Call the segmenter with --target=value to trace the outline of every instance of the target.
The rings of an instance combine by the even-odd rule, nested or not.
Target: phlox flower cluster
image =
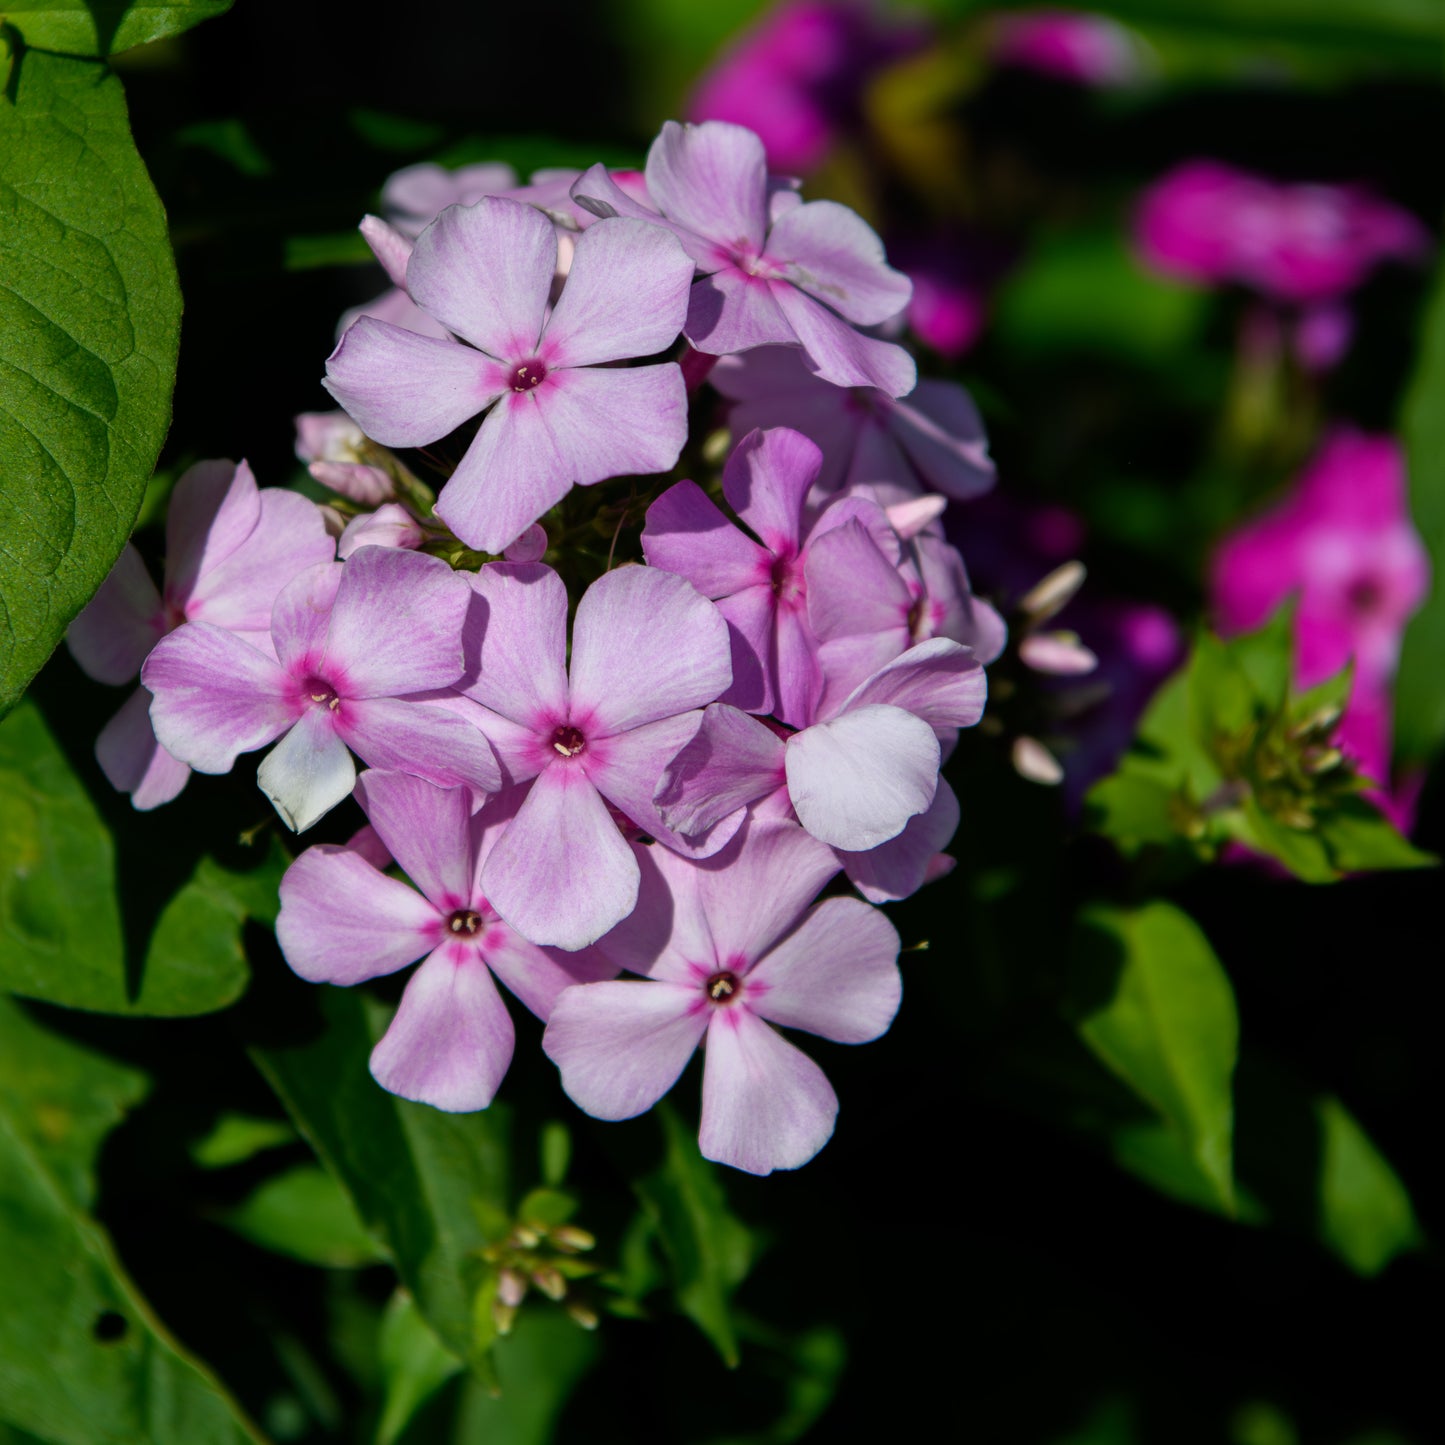
[[[300,977],[347,987],[419,963],[370,1065],[382,1087],[445,1110],[486,1108],[503,1082],[516,1038],[497,980],[547,1026],[542,1041],[568,1095],[597,1118],[624,1119],[652,1107],[704,1044],[701,1144],[707,1156],[757,1174],[804,1164],[830,1137],[839,1104],[821,1068],[777,1029],[855,1045],[885,1033],[901,1001],[898,934],[878,907],[944,875],[961,806],[939,769],[986,707],[985,667],[1005,648],[1006,624],[973,590],[942,513],[990,488],[994,476],[977,411],[961,387],[916,379],[913,357],[888,336],[910,293],[863,219],[768,172],[759,137],[734,124],[665,125],[640,173],[542,172],[523,185],[507,167],[411,168],[387,184],[384,210],[361,225],[395,289],[351,318],[326,366],[325,384],[344,412],[298,417],[296,451],[332,501],[256,485],[245,463],[203,462],[180,479],[171,505],[164,590],[158,593],[132,549],[70,633],[73,655],[98,680],[142,684],[98,745],[108,775],[144,809],[175,795],[191,770],[218,775],[258,751],[258,782],[286,827],[302,833],[350,797],[369,824],[347,842],[306,847],[282,881],[278,940]],[[621,478],[628,493],[606,560],[577,541],[572,492]],[[733,435],[722,477],[685,478],[679,459],[717,420]]]

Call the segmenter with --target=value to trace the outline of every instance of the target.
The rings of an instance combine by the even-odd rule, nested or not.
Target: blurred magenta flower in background
[[[805,173],[816,169],[840,134],[859,126],[864,89],[872,76],[899,58],[921,48],[930,34],[926,25],[885,19],[880,6],[870,3],[829,3],[825,0],[795,0],[772,9],[725,52],[697,86],[686,112],[688,120],[726,120],[747,126],[762,138],[771,168],[788,173]]]
[[[1258,627],[1292,594],[1299,598],[1295,618],[1296,684],[1310,688],[1354,661],[1353,689],[1338,738],[1365,774],[1388,786],[1390,779],[1391,693],[1405,626],[1423,601],[1429,586],[1429,560],[1408,514],[1403,456],[1395,439],[1336,426],[1287,495],[1272,509],[1223,540],[1213,559],[1210,576],[1212,607],[1220,630],[1226,637]],[[1395,798],[1396,812],[1384,798],[1378,799],[1399,825],[1408,825],[1410,807]]]
[[[1143,69],[1144,52],[1140,41],[1128,29],[1105,17],[1087,12],[1048,8],[1001,16],[994,22],[993,57],[997,64],[1028,69],[1060,79],[1095,86],[1125,85],[1138,78]]]

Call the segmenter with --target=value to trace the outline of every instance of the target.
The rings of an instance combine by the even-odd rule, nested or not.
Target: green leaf
[[[394,1445],[414,1415],[441,1386],[464,1368],[461,1361],[441,1343],[406,1290],[398,1290],[389,1302],[381,1324],[379,1353],[384,1386],[384,1401],[374,1445]]]
[[[232,165],[240,174],[254,178],[266,177],[274,171],[271,162],[239,117],[229,117],[223,119],[195,122],[178,130],[174,135],[175,144],[207,151]]]
[[[1424,319],[1418,356],[1403,408],[1400,427],[1405,449],[1411,514],[1430,557],[1433,581],[1428,598],[1405,632],[1395,699],[1396,747],[1402,757],[1419,762],[1429,759],[1445,740],[1445,690],[1439,683],[1445,672],[1445,266],[1439,267]]]
[[[1152,776],[1143,775],[1126,759],[1119,772],[1100,781],[1087,794],[1092,824],[1098,831],[1115,840],[1126,854],[1132,854],[1148,846],[1167,846],[1178,838],[1173,805],[1175,792]]]
[[[297,1142],[297,1136],[290,1123],[280,1119],[255,1117],[229,1112],[220,1115],[210,1132],[191,1146],[189,1152],[193,1161],[202,1169],[221,1169],[246,1161],[265,1151]]]
[[[290,236],[285,241],[284,267],[289,272],[343,266],[376,265],[376,257],[358,230],[352,229],[343,232]]]
[[[1146,366],[1174,359],[1192,343],[1210,300],[1204,291],[1151,275],[1133,256],[1120,229],[1112,227],[1107,230],[1063,233],[1044,239],[998,292],[995,329],[1006,345],[1025,353],[1092,351]]]
[[[292,1047],[257,1050],[253,1055],[299,1129],[350,1199],[360,1219],[385,1250],[428,1321],[453,1353],[473,1359],[472,1297],[482,1275],[477,1253],[488,1241],[478,1219],[478,1206],[506,1214],[509,1194],[509,1113],[501,1103],[474,1114],[449,1114],[392,1096],[375,1083],[367,1069],[370,1052],[390,1019],[390,1011],[347,989],[325,988],[319,1001],[327,1025],[316,1040]]]
[[[1294,828],[1272,817],[1257,805],[1253,797],[1245,799],[1241,810],[1228,818],[1233,837],[1246,845],[1275,859],[1302,881],[1317,884],[1337,882],[1339,875],[1319,831]]]
[[[326,1268],[354,1268],[385,1260],[374,1239],[365,1231],[348,1199],[334,1179],[317,1165],[302,1163],[262,1183],[241,1204],[217,1216],[229,1229],[264,1249]]]
[[[0,988],[49,1002],[106,1013],[182,1016],[211,1012],[232,1003],[245,988],[249,975],[239,935],[246,917],[275,918],[277,885],[286,863],[285,853],[275,841],[265,862],[252,873],[233,873],[202,857],[191,879],[165,907],[134,978],[128,964],[116,889],[115,847],[110,834],[34,706],[26,701],[0,725]]]
[[[94,1191],[94,1154],[106,1130],[141,1096],[143,1077],[39,1028],[11,1001],[0,999],[0,1215],[0,1258],[24,1265],[7,1269],[0,1311],[0,1419],[55,1445],[187,1445],[260,1440],[218,1384],[168,1334],[123,1272],[107,1235],[86,1211]]]
[[[1073,957],[1072,996],[1079,1034],[1092,1053],[1160,1116],[1209,1186],[1217,1206],[1232,1214],[1235,1202],[1231,1157],[1233,1117],[1231,1082],[1237,1055],[1238,1021],[1232,988],[1205,936],[1187,915],[1167,903],[1153,902],[1133,911],[1095,906],[1084,914]]]
[[[1415,847],[1372,804],[1359,797],[1343,798],[1319,819],[1319,834],[1335,868],[1345,873],[1376,870],[1437,866],[1440,859]]]
[[[664,1134],[665,1154],[660,1168],[633,1183],[636,1194],[654,1222],[670,1266],[674,1292],[679,1308],[696,1323],[731,1368],[739,1361],[737,1338],[730,1310],[731,1293],[747,1274],[753,1253],[750,1232],[729,1212],[716,1168],[701,1156],[695,1136],[666,1101],[654,1108]]]
[[[0,291],[0,532],[5,538],[6,564],[0,572],[0,716],[10,709],[109,571],[129,534],[169,422],[181,304],[163,209],[131,139],[121,84],[102,64],[32,51],[21,52],[0,105],[0,208],[6,280]]]
[[[1328,1096],[1315,1102],[1323,1139],[1319,1195],[1321,1237],[1358,1273],[1369,1276],[1380,1272],[1395,1256],[1418,1245],[1422,1239],[1408,1192],[1390,1165],[1338,1099]]]
[[[0,0],[0,18],[17,27],[28,46],[86,57],[104,57],[184,31],[229,9],[234,0],[109,0]]]

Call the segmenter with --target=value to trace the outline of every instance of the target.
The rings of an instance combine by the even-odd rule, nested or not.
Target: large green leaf
[[[46,1001],[101,1012],[170,1016],[200,1015],[226,1006],[240,995],[250,977],[239,934],[247,916],[269,921],[275,916],[277,886],[287,861],[277,843],[259,868],[250,873],[233,873],[202,857],[192,877],[165,906],[137,967],[129,966],[117,894],[115,848],[112,837],[36,709],[27,701],[0,724],[0,988]]]
[[[144,1077],[43,1031],[9,1000],[0,999],[0,1259],[7,1261],[0,1303],[0,1419],[56,1445],[188,1445],[258,1439],[216,1382],[170,1338],[126,1276],[103,1229],[86,1212],[94,1191],[93,1160],[103,1135],[144,1092]]]
[[[1403,407],[1402,424],[1412,514],[1430,557],[1434,581],[1429,598],[1406,631],[1396,692],[1395,715],[1397,746],[1403,758],[1424,762],[1445,740],[1445,632],[1445,267],[1440,268],[1425,317],[1416,369]]]
[[[677,1304],[707,1336],[730,1367],[739,1360],[737,1337],[730,1309],[731,1294],[747,1273],[753,1253],[749,1232],[729,1210],[715,1167],[701,1156],[696,1137],[666,1102],[654,1109],[664,1132],[665,1155],[659,1168],[635,1182],[636,1193],[653,1220],[669,1262]]]
[[[15,27],[29,46],[79,56],[102,57],[181,32],[230,8],[234,0],[0,0],[0,16]]]
[[[130,532],[168,425],[178,342],[181,303],[163,209],[133,143],[120,82],[101,64],[31,50],[15,56],[9,87],[0,99],[0,252],[5,256],[5,284],[0,289],[0,534],[6,539],[0,570],[0,715],[9,710],[113,564]]]
[[[390,1014],[353,991],[328,988],[320,996],[327,1027],[315,1040],[292,1047],[256,1050],[254,1057],[303,1134],[348,1195],[361,1220],[388,1255],[429,1322],[449,1348],[462,1358],[474,1358],[473,1300],[482,1272],[478,1252],[488,1242],[479,1220],[478,1205],[494,1214],[507,1214],[509,1117],[504,1104],[474,1114],[450,1114],[397,1098],[378,1086],[368,1072],[368,1057]]]
[[[1232,1079],[1238,1048],[1238,1019],[1232,988],[1207,939],[1188,916],[1167,903],[1155,902],[1134,910],[1094,907],[1084,913],[1074,959],[1074,1003],[1080,1036],[1093,1053],[1161,1117],[1221,1209],[1233,1213],[1235,1203],[1232,1164]],[[1128,1142],[1142,1160],[1158,1158],[1158,1143],[1135,1139]]]

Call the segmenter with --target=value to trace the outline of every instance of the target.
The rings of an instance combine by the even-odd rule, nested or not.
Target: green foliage
[[[1352,872],[1430,866],[1437,860],[1413,847],[1360,793],[1369,786],[1332,742],[1350,690],[1350,670],[1298,695],[1291,687],[1292,645],[1289,608],[1282,609],[1262,630],[1227,641],[1202,631],[1184,667],[1160,689],[1141,722],[1135,743],[1114,775],[1097,783],[1088,796],[1090,822],[1131,856],[1149,853],[1208,861],[1231,839],[1270,856],[1303,881],[1326,884]]]
[[[314,1041],[290,1047],[255,1050],[254,1057],[300,1130],[347,1195],[362,1223],[384,1250],[429,1323],[454,1355],[475,1362],[481,1357],[474,1336],[474,1297],[486,1271],[479,1253],[490,1241],[479,1216],[508,1214],[510,1115],[502,1103],[476,1114],[448,1114],[394,1097],[375,1083],[367,1069],[370,1052],[388,1020],[388,1012],[352,991],[328,988],[320,999],[327,1027]]]
[[[102,1137],[145,1090],[143,1076],[45,1032],[10,1001],[0,1000],[0,1219],[0,1258],[7,1260],[5,1309],[0,1312],[0,1419],[58,1445],[185,1445],[258,1439],[210,1376],[170,1338],[124,1273],[103,1230],[87,1212],[94,1194],[94,1158]]]
[[[374,1445],[393,1445],[421,1406],[463,1368],[461,1362],[440,1341],[405,1290],[398,1290],[389,1302],[382,1323],[379,1349],[384,1385],[384,1403]]]
[[[1422,1242],[1408,1192],[1390,1165],[1358,1123],[1335,1097],[1323,1097],[1315,1102],[1322,1138],[1322,1160],[1319,1191],[1319,1227],[1322,1238],[1358,1273],[1369,1276],[1379,1273],[1394,1257]]]
[[[0,726],[0,987],[44,1001],[102,1012],[168,1016],[203,1014],[229,1005],[242,993],[250,976],[239,934],[246,917],[273,920],[285,854],[274,840],[267,858],[253,873],[234,873],[203,857],[193,875],[166,906],[136,968],[128,961],[117,894],[115,846],[110,833],[33,705],[26,702]]]
[[[1445,625],[1445,266],[1437,272],[1433,293],[1423,319],[1418,358],[1403,410],[1401,428],[1405,448],[1411,513],[1430,557],[1434,582],[1429,597],[1406,631],[1395,698],[1396,745],[1402,756],[1418,762],[1430,758],[1445,740]]]
[[[285,1120],[253,1117],[229,1112],[220,1115],[211,1131],[193,1144],[189,1152],[193,1161],[202,1169],[221,1169],[250,1159],[267,1150],[297,1142],[297,1134]]]
[[[131,0],[5,0],[0,17],[16,27],[28,46],[84,57],[100,58],[182,32],[231,8],[233,0]]]
[[[1231,1083],[1238,1050],[1238,1017],[1231,985],[1206,938],[1188,916],[1167,903],[1155,902],[1131,911],[1095,906],[1083,915],[1073,957],[1073,1007],[1080,1036],[1096,1057],[1159,1115],[1160,1125],[1126,1129],[1115,1143],[1122,1162],[1160,1183],[1176,1178],[1179,1159],[1186,1161],[1195,1178],[1173,1192],[1204,1193],[1228,1214],[1235,1208],[1232,1160],[1233,1104]]]
[[[384,1259],[372,1237],[365,1231],[348,1199],[334,1179],[315,1164],[300,1164],[264,1182],[238,1206],[224,1212],[219,1219],[231,1230],[264,1249],[326,1268],[354,1268]]]
[[[715,1167],[701,1156],[695,1135],[664,1100],[654,1111],[661,1122],[665,1143],[664,1160],[658,1168],[634,1183],[635,1192],[654,1224],[669,1264],[677,1306],[697,1324],[730,1367],[739,1362],[738,1340],[730,1308],[731,1293],[746,1275],[754,1252],[749,1232],[729,1211]]]
[[[0,574],[0,716],[11,708],[75,616],[104,579],[128,537],[168,424],[179,333],[180,301],[164,211],[132,142],[121,84],[103,65],[30,50],[15,57],[8,90],[0,102],[0,216],[4,216],[5,286],[0,291],[0,530],[6,538],[6,566]],[[91,6],[44,12],[89,17]]]

